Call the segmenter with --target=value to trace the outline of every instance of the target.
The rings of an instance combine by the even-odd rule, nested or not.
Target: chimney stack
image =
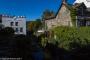
[[[67,0],[62,0],[62,3],[65,4],[67,3]]]

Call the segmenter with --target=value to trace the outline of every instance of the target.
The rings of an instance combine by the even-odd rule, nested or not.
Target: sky
[[[0,14],[6,14],[11,15],[22,16],[26,16],[27,18],[27,20],[33,20],[41,18],[41,16],[44,10],[48,9],[49,10],[54,10],[52,11],[57,12],[58,8],[60,7],[61,1],[62,0],[0,0]],[[68,0],[68,1],[71,5],[74,1],[75,0]]]

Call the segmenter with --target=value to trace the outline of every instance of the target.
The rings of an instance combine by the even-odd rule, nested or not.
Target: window
[[[18,32],[18,28],[17,29],[16,27],[15,32]]]
[[[23,32],[23,28],[20,28],[20,32]]]
[[[14,26],[14,22],[11,22],[10,25],[13,26]]]
[[[16,22],[15,25],[18,26],[18,22]]]
[[[86,24],[88,26],[90,26],[90,21],[87,21]]]

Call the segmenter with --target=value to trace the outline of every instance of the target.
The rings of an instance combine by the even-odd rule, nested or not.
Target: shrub
[[[6,27],[0,30],[1,35],[5,35],[3,36],[7,35],[5,36],[12,35],[10,36],[14,35],[14,31],[15,32],[13,28],[9,27]]]
[[[58,42],[58,46],[61,48],[66,48],[64,49],[70,50],[78,48],[81,48],[89,44],[90,44],[90,27],[82,27],[78,28],[70,27],[57,27],[51,30],[52,31],[53,31],[55,36],[57,37],[55,38],[51,37],[57,42]]]

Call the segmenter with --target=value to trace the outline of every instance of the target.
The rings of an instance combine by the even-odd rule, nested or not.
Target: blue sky
[[[28,20],[32,20],[40,18],[42,14],[45,9],[49,9],[55,11],[56,12],[60,6],[61,2],[61,0],[0,0],[0,14],[6,14],[19,16],[20,15],[21,16],[22,15],[26,16]],[[75,1],[73,0],[68,0],[69,3],[73,3]]]

